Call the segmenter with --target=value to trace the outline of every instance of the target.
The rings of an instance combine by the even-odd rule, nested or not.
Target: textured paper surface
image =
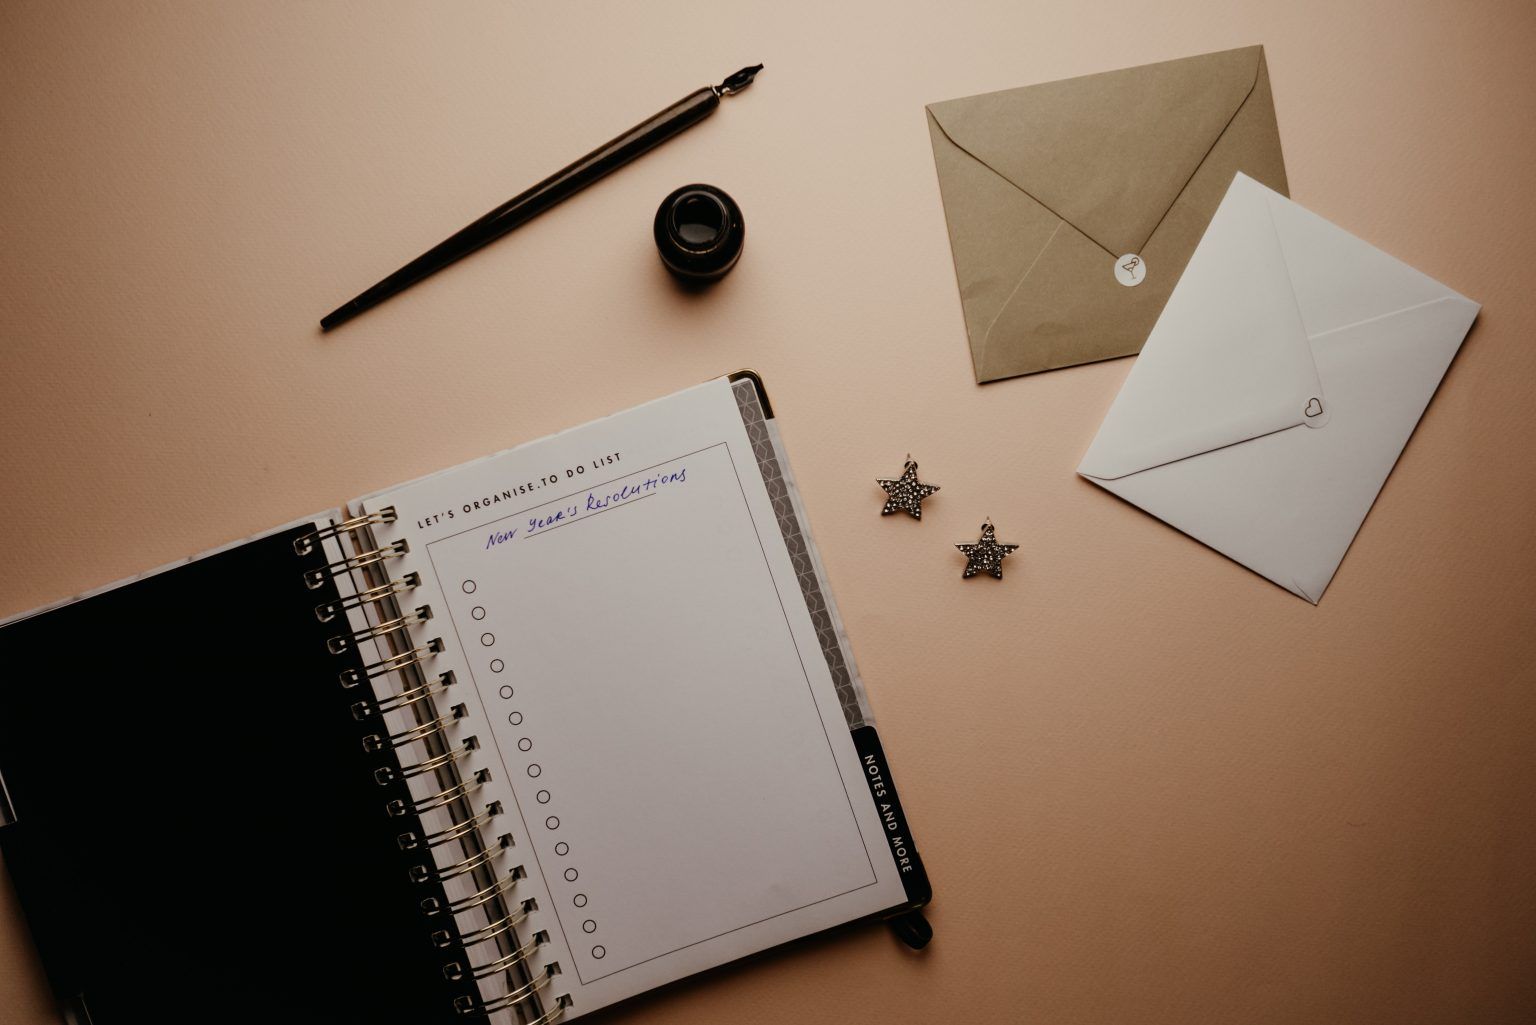
[[[1479,311],[1479,305],[1241,174],[1234,181],[1077,472],[1312,603],[1318,603]]]
[[[1536,433],[1536,312],[1529,280],[1536,201],[1519,169],[1535,166],[1536,14],[1528,0],[1350,0],[1025,3],[692,5],[323,4],[0,4],[0,383],[0,502],[8,543],[0,606],[17,612],[749,365],[767,380],[814,531],[935,889],[933,946],[913,957],[881,928],[842,931],[679,984],[608,1014],[613,1025],[954,1020],[1000,1025],[1524,1023],[1534,1016],[1536,923],[1536,598],[1536,468],[1523,441]],[[1314,609],[1073,474],[1132,360],[975,386],[924,113],[928,102],[1253,44],[1265,44],[1294,198],[1486,306],[1327,593]],[[330,336],[317,335],[318,316],[465,222],[692,89],[762,59],[763,76],[716,115],[523,229]],[[719,183],[741,203],[749,230],[742,263],[708,293],[673,289],[649,239],[656,204],[677,185]],[[0,872],[0,1017],[18,1025],[50,1023],[33,955]],[[920,523],[879,517],[880,489],[909,450],[941,486]],[[963,580],[957,551],[987,515],[1021,548],[1003,580]]]
[[[1287,187],[1264,48],[1253,46],[930,104],[926,110],[977,382],[983,382],[1137,353],[1236,172],[1245,172],[1283,193]],[[1146,276],[1133,288],[1118,280],[1116,265],[1132,254],[1139,257]]]

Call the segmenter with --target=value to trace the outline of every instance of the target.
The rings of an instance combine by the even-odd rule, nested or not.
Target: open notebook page
[[[512,857],[529,872],[515,896],[538,902],[524,935],[550,934],[533,967],[561,965],[547,996],[570,996],[570,1017],[761,949],[903,903],[904,892],[731,386],[722,378],[629,411],[359,501],[365,511],[394,505],[399,519],[377,530],[380,542],[409,541],[401,570],[422,573],[421,603],[435,610],[427,632],[446,644],[432,670],[454,669],[482,747],[468,758],[469,771],[491,769],[487,793],[514,811]]]

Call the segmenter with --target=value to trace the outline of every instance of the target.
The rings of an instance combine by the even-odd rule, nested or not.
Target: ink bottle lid
[[[708,281],[720,278],[735,265],[743,251],[745,230],[741,212],[735,201],[721,189],[707,184],[690,184],[675,190],[664,199],[657,211],[653,227],[654,238],[663,263],[673,273],[686,281]]]

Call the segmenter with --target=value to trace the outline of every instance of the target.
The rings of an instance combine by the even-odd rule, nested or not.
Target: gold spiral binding
[[[403,632],[410,627],[427,621],[432,618],[431,606],[423,605],[410,612],[374,626],[346,635],[333,636],[327,640],[327,648],[333,654],[342,654],[355,648],[361,642],[395,633]]]
[[[303,556],[311,554],[322,541],[373,524],[385,524],[395,522],[397,518],[395,507],[391,506],[374,513],[370,513],[354,517],[302,536],[294,540],[293,545],[296,555]]]
[[[493,1014],[499,1011],[514,1007],[530,999],[541,990],[551,984],[554,976],[553,972],[547,971],[528,983],[512,991],[491,1001],[476,1001],[472,998],[462,996],[455,999],[454,1006],[461,1015],[482,1014]]]
[[[456,801],[476,791],[492,778],[489,770],[481,769],[468,779],[427,797],[410,801],[400,799],[392,800],[386,804],[386,810],[391,817],[402,817],[408,815],[419,816],[425,812],[450,805]]]
[[[547,1025],[562,1016],[570,1002],[566,996],[547,1009],[536,996],[550,985],[558,965],[534,976],[527,960],[550,938],[540,931],[528,942],[477,967],[469,960],[469,948],[494,941],[498,953],[519,942],[515,931],[536,909],[532,899],[513,904],[509,899],[525,872],[521,864],[500,875],[495,871],[496,860],[514,844],[508,833],[485,845],[481,832],[503,809],[499,802],[489,802],[482,811],[436,832],[402,832],[396,839],[402,850],[432,850],[453,842],[472,841],[477,851],[441,868],[434,858],[410,868],[412,880],[440,885],[461,877],[473,878],[477,891],[453,900],[443,894],[420,901],[423,913],[453,919],[484,908],[490,921],[465,933],[455,924],[430,934],[439,949],[458,945],[464,960],[444,966],[449,981],[479,981],[506,972],[509,980],[528,979],[523,985],[487,1003],[480,993],[455,999],[454,1006],[462,1014],[490,1013],[520,1007],[541,1012],[536,1025]],[[480,746],[473,734],[457,745],[448,743],[447,730],[469,714],[461,703],[439,715],[433,700],[455,681],[451,670],[427,679],[420,667],[446,648],[440,636],[338,675],[342,686],[352,688],[392,673],[400,673],[407,689],[380,697],[376,683],[370,697],[353,703],[350,710],[357,721],[415,707],[416,724],[392,733],[380,728],[362,739],[365,752],[397,751],[412,743],[429,742],[426,759],[410,764],[395,760],[374,772],[381,786],[431,774],[453,784],[425,797],[406,796],[384,804],[390,817],[415,816],[418,831],[425,813],[458,805],[493,779],[487,768],[465,776],[457,764]],[[420,573],[408,572],[389,580],[378,564],[410,552],[405,538],[364,551],[373,543],[372,525],[395,522],[395,508],[352,517],[296,538],[293,549],[301,556],[316,553],[324,541],[350,534],[355,554],[302,574],[307,588],[317,590],[332,580],[359,570],[368,588],[314,606],[316,619],[327,623],[373,604],[372,625],[328,638],[327,649],[336,655],[358,652],[364,642],[390,637],[389,648],[411,643],[411,629],[433,618],[430,605],[403,612],[395,599],[422,584]]]
[[[351,688],[369,680],[394,672],[402,670],[411,665],[420,664],[430,655],[441,653],[444,649],[442,638],[433,638],[427,644],[365,666],[360,669],[346,669],[339,674],[339,680],[344,687]]]
[[[467,971],[464,965],[457,962],[452,962],[444,966],[443,974],[449,981],[461,981],[466,978],[477,981],[512,969],[525,961],[541,946],[548,941],[547,933],[539,932],[532,940],[508,954],[484,965],[476,966],[471,965]]]
[[[364,605],[379,602],[420,586],[421,578],[419,573],[412,571],[399,578],[384,584],[333,602],[321,603],[315,607],[315,613],[320,622],[331,622],[338,616],[351,609],[360,608]]]
[[[496,898],[507,895],[526,874],[520,865],[510,871],[507,875],[469,896],[445,903],[434,897],[425,898],[420,903],[423,913],[429,916],[433,916],[446,912],[455,916],[483,905]]]
[[[413,881],[420,883],[431,881],[444,882],[488,865],[503,852],[513,846],[510,834],[502,834],[495,844],[486,846],[483,850],[452,865],[441,869],[426,865],[416,865],[409,872]]]
[[[363,738],[362,744],[365,752],[374,753],[389,749],[397,749],[407,744],[424,740],[434,735],[444,733],[449,725],[467,716],[467,706],[460,704],[452,707],[449,712],[430,721],[388,736],[381,734],[371,734]]]
[[[405,539],[400,539],[385,546],[337,561],[320,568],[305,571],[303,578],[308,588],[314,590],[323,586],[327,581],[347,572],[379,563],[387,559],[398,557],[408,553],[409,547]]]
[[[489,824],[491,819],[502,813],[502,805],[498,800],[487,805],[484,810],[472,818],[461,821],[448,828],[427,835],[423,837],[412,831],[398,834],[397,841],[402,850],[414,850],[422,847],[431,848],[462,838]]]
[[[434,680],[383,699],[364,700],[356,702],[350,707],[354,718],[362,721],[374,715],[382,714],[401,708],[405,708],[440,694],[455,682],[455,676],[451,670],[441,674]]]
[[[466,948],[488,941],[509,932],[517,926],[528,919],[530,912],[529,902],[525,902],[522,906],[499,919],[472,931],[460,934],[457,941]],[[434,944],[439,947],[446,947],[453,944],[454,938],[448,930],[437,930],[431,935]]]
[[[551,1025],[562,1018],[569,1003],[569,997],[559,997],[551,1008],[537,1018],[526,1023],[526,1025]]]
[[[440,754],[411,765],[402,766],[398,769],[390,766],[381,767],[375,770],[375,779],[381,785],[386,785],[399,780],[406,780],[447,766],[456,762],[479,747],[478,736],[470,736],[463,741],[460,747],[450,749]]]

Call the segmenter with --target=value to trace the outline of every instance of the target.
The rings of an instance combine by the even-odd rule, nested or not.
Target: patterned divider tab
[[[840,701],[843,713],[851,730],[868,724],[869,720],[854,672],[844,652],[835,615],[823,593],[815,555],[808,537],[802,530],[789,482],[782,468],[772,434],[753,381],[745,378],[733,382],[732,387],[752,449],[758,464]]]

